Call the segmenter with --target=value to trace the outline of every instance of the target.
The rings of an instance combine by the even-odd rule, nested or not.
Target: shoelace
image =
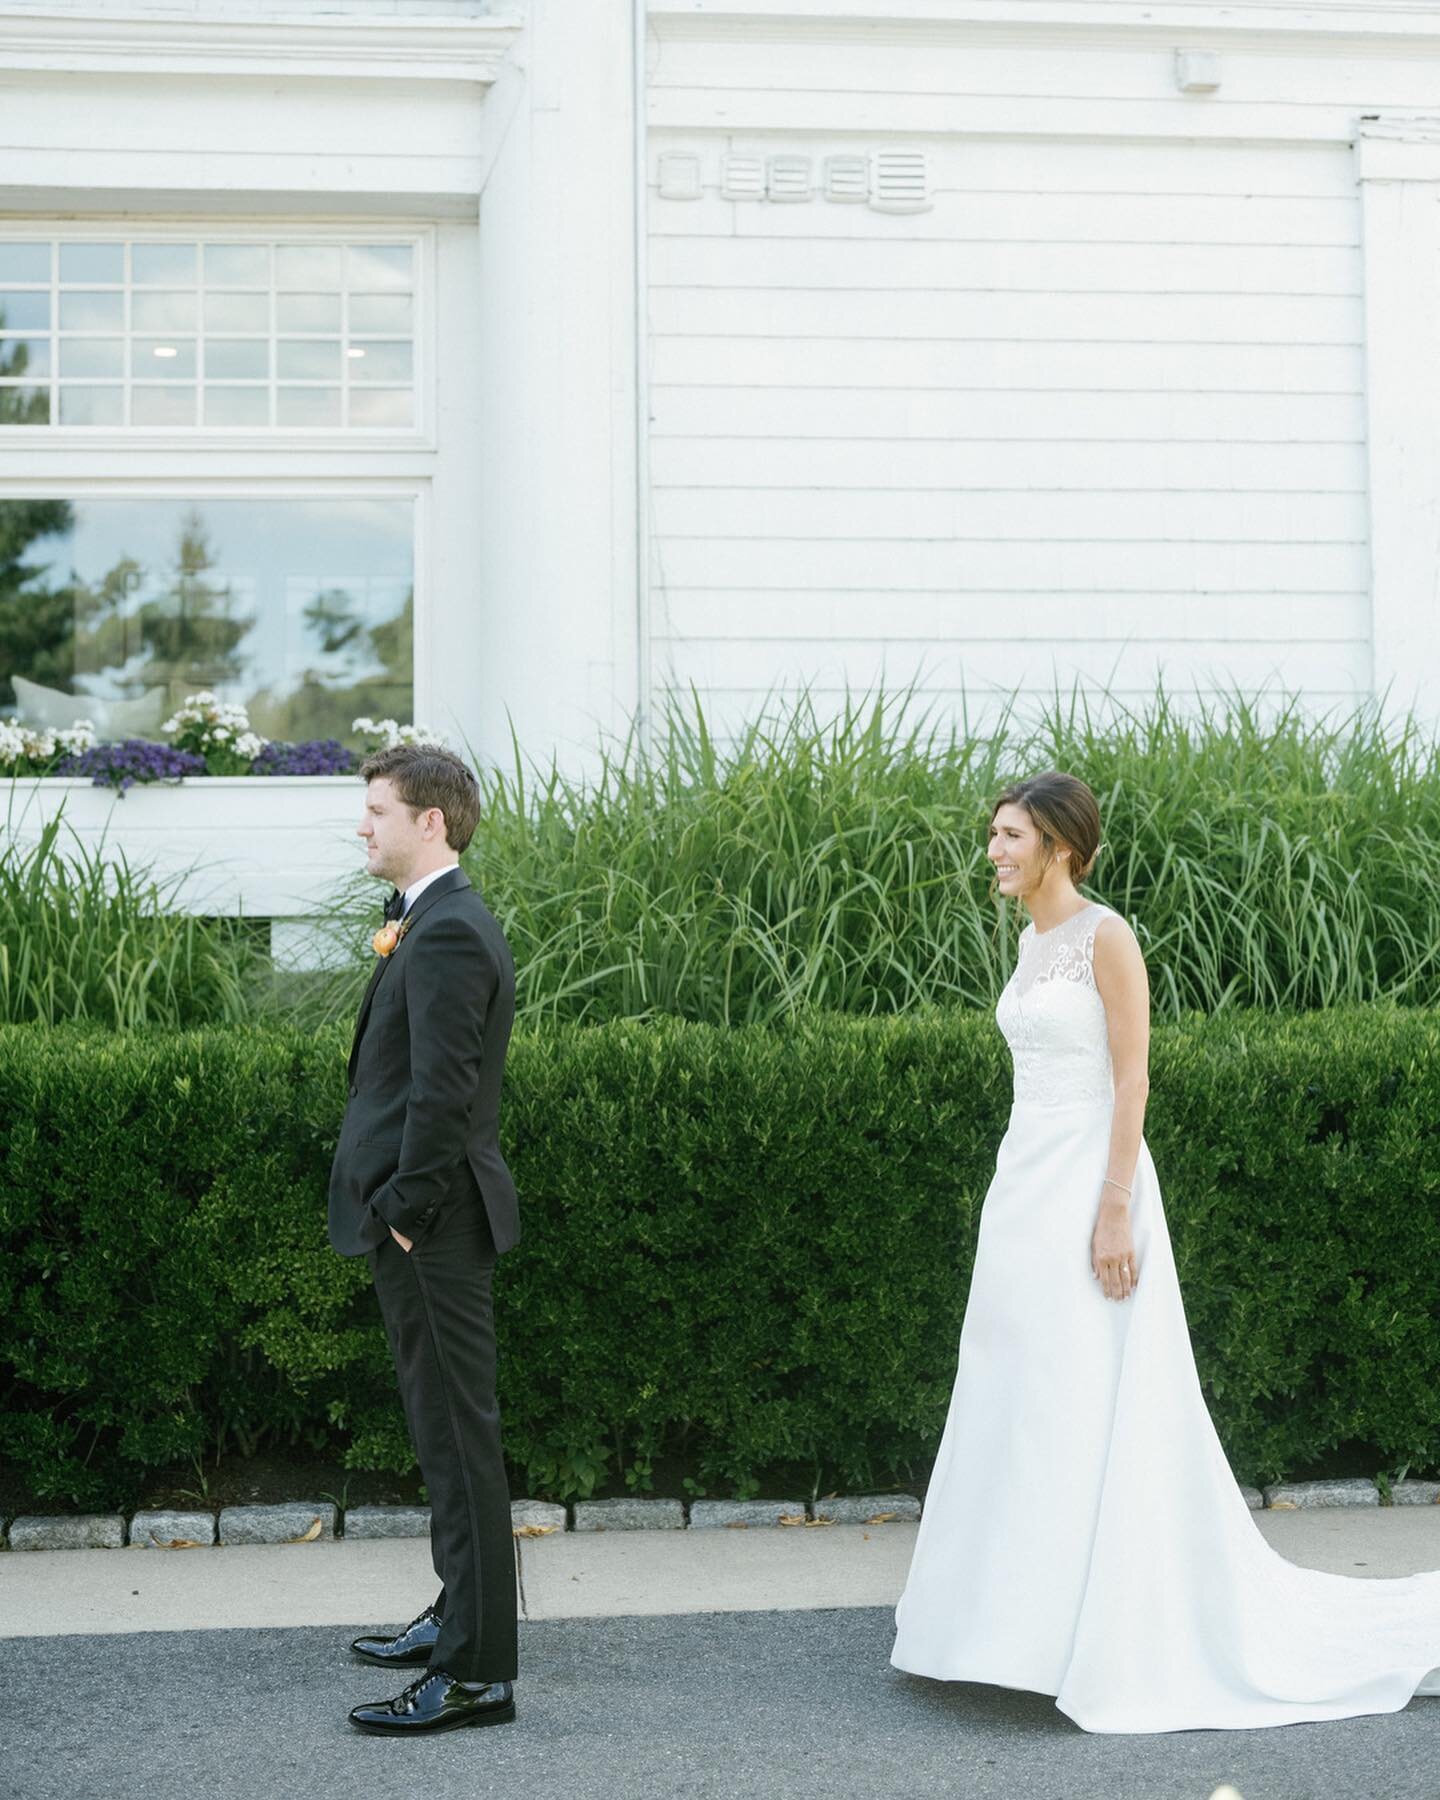
[[[409,1713],[414,1711],[419,1695],[429,1683],[441,1678],[441,1672],[436,1671],[422,1676],[408,1686],[392,1704],[392,1711]]]

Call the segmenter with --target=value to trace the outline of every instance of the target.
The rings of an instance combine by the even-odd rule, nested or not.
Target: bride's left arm
[[[1101,922],[1096,932],[1093,961],[1096,986],[1105,1008],[1115,1096],[1106,1178],[1101,1191],[1092,1249],[1092,1267],[1108,1298],[1124,1299],[1132,1292],[1139,1276],[1129,1218],[1129,1199],[1141,1147],[1148,1090],[1148,1064],[1150,1029],[1148,978],[1142,954],[1134,934],[1123,920],[1112,915]]]

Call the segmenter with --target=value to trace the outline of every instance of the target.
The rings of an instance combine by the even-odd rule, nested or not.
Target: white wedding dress
[[[1140,1278],[1129,1301],[1107,1301],[1090,1269],[1090,1241],[1108,1155],[1113,1093],[1105,1013],[1093,976],[1094,935],[1109,909],[1093,905],[1039,936],[1029,925],[996,1014],[1014,1058],[1014,1106],[983,1209],[954,1392],[897,1618],[894,1666],[933,1679],[983,1682],[1048,1694],[1082,1728],[1100,1733],[1255,1727],[1396,1711],[1418,1692],[1440,1693],[1440,1573],[1366,1580],[1300,1569],[1270,1550],[1233,1478],[1199,1387],[1154,1166],[1142,1145],[1130,1208]]]

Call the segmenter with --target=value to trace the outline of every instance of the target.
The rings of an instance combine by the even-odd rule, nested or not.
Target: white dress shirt
[[[402,908],[402,918],[407,914],[419,896],[427,887],[441,876],[452,871],[459,864],[447,864],[419,878],[404,890]]]

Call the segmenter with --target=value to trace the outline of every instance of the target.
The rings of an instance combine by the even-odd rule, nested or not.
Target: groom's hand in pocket
[[[413,1241],[400,1233],[392,1226],[390,1229],[392,1237],[399,1246],[408,1254],[413,1249]]]

